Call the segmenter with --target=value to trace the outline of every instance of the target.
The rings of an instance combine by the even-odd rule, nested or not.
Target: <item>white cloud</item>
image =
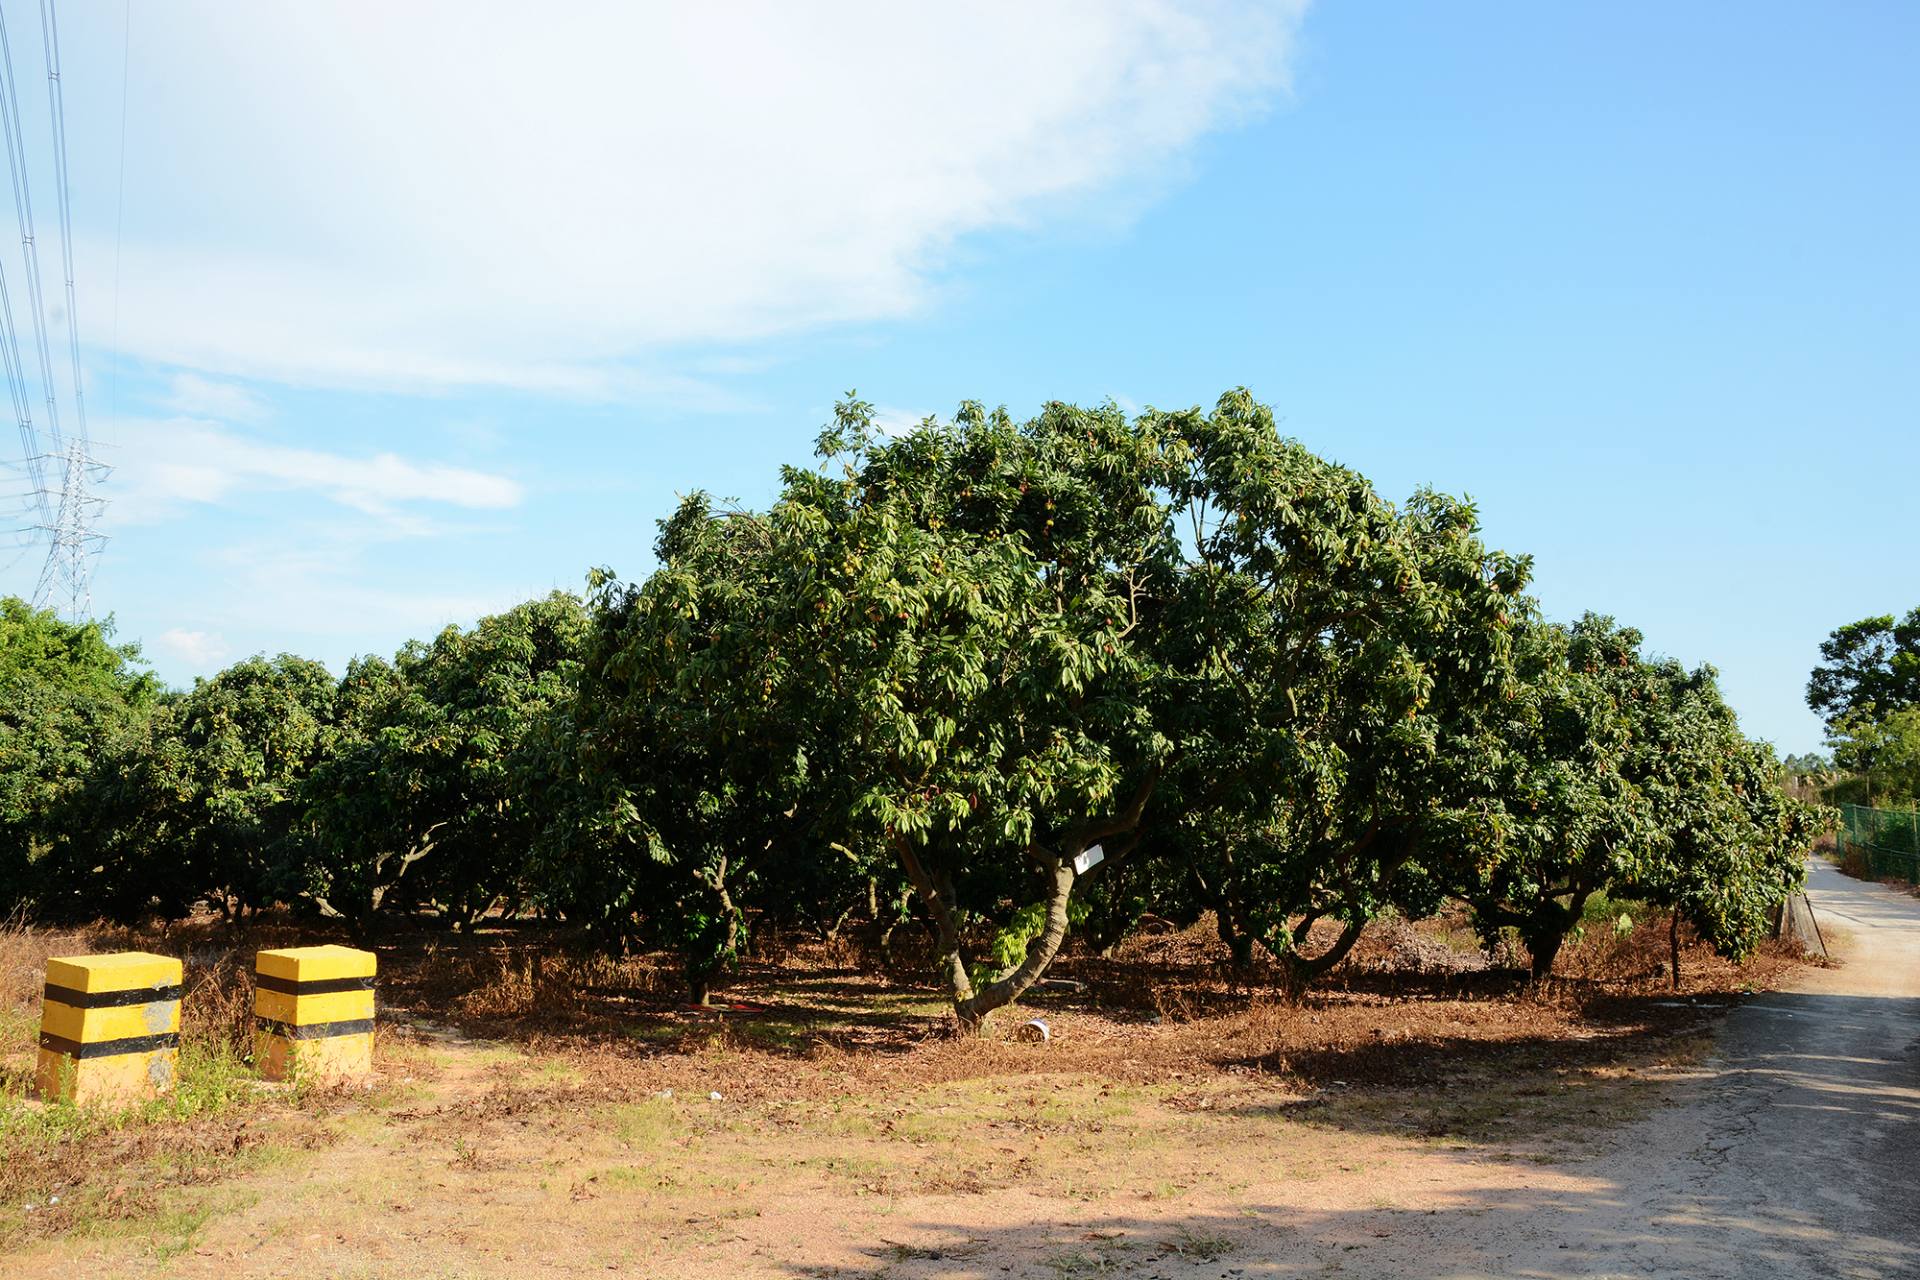
[[[455,386],[506,386],[578,396],[711,398],[718,393],[674,362],[688,344],[737,344],[783,331],[911,314],[937,291],[947,250],[969,232],[1022,225],[1156,181],[1195,138],[1259,110],[1278,90],[1304,0],[1265,4],[1098,0],[956,6],[582,3],[560,6],[454,0],[363,6],[201,1],[134,24],[127,213],[114,332],[104,307],[81,307],[93,342],[203,373],[313,385],[430,390]],[[118,11],[75,14],[98,74],[118,73]],[[110,296],[111,223],[81,241],[82,299]],[[117,155],[116,118],[76,145],[77,155]]]
[[[154,646],[163,655],[174,659],[197,671],[205,671],[220,667],[231,653],[230,647],[221,635],[209,632],[174,628],[161,633],[154,642]]]
[[[885,435],[896,437],[907,435],[920,426],[933,414],[881,405],[876,405],[873,412],[873,426]]]
[[[192,373],[177,373],[171,376],[166,393],[161,398],[161,403],[183,415],[246,422],[261,421],[270,415],[269,407],[250,390],[232,383],[215,381]]]
[[[400,532],[425,528],[418,516],[399,509],[421,503],[493,511],[517,506],[524,496],[520,484],[503,475],[383,453],[357,456],[261,441],[213,423],[191,419],[124,420],[109,427],[122,446],[111,460],[116,464],[109,518],[113,525],[149,524],[195,504],[216,504],[245,491],[307,491],[363,513],[384,517]]]
[[[528,596],[510,589],[436,590],[415,585],[387,587],[368,584],[369,568],[364,559],[372,543],[345,529],[319,534],[311,546],[251,542],[214,551],[208,560],[225,585],[220,606],[238,627],[270,626],[274,632],[347,641],[358,651],[389,652],[406,638],[430,638],[447,624],[469,624],[485,614],[501,612]]]

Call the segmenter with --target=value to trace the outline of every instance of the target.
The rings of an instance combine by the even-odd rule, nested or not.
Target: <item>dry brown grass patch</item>
[[[348,1110],[379,1126],[401,1125],[406,1145],[442,1151],[455,1171],[509,1158],[518,1133],[590,1138],[602,1112],[673,1092],[688,1141],[726,1131],[748,1144],[793,1115],[792,1135],[818,1146],[819,1161],[841,1158],[815,1127],[841,1112],[870,1119],[873,1141],[933,1151],[955,1138],[890,1116],[981,1106],[1000,1130],[1065,1140],[1059,1174],[1092,1188],[1105,1173],[1080,1150],[1102,1126],[1100,1090],[1152,1090],[1153,1107],[1179,1114],[1265,1108],[1334,1128],[1501,1143],[1588,1109],[1612,1112],[1601,1092],[1684,1054],[1730,993],[1775,985],[1797,961],[1771,945],[1742,967],[1688,947],[1680,1000],[1668,989],[1665,921],[1645,920],[1625,936],[1594,930],[1565,951],[1565,973],[1543,985],[1487,964],[1458,919],[1382,925],[1321,988],[1289,994],[1268,970],[1233,972],[1207,928],[1159,931],[1130,941],[1115,960],[1071,950],[1055,971],[1063,980],[999,1016],[984,1037],[957,1036],[936,990],[844,967],[834,945],[809,942],[764,952],[718,994],[726,1010],[687,1009],[674,968],[661,957],[581,958],[539,930],[489,929],[470,937],[415,932],[381,940],[380,1092],[299,1098],[273,1093],[210,1115],[122,1124],[103,1160],[80,1135],[0,1129],[0,1206],[71,1188],[69,1215],[0,1225],[0,1233],[66,1231],[82,1219],[131,1220],[153,1209],[141,1187],[195,1187],[279,1149],[326,1141],[324,1117]],[[242,1053],[250,1041],[252,948],[322,939],[291,921],[269,921],[237,932],[203,921],[168,932],[0,930],[0,1020],[17,1063],[26,1061],[46,955],[141,944],[187,958],[186,1042],[204,1052]],[[850,1164],[819,1166],[856,1189],[978,1191],[1019,1179],[1007,1141],[950,1164],[922,1155],[888,1173]],[[1050,1023],[1050,1044],[1020,1043],[1010,1032],[1030,1016]],[[1009,1096],[1041,1098],[1032,1114],[1000,1115]],[[1087,1114],[1058,1116],[1043,1103],[1054,1092]]]

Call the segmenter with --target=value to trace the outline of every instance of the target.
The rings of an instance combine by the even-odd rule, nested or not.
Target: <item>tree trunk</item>
[[[992,1011],[1012,1002],[1032,987],[1056,956],[1069,931],[1068,908],[1075,875],[1070,859],[1050,859],[1045,869],[1047,878],[1046,918],[1041,933],[1029,943],[1024,959],[1012,972],[987,984],[969,997],[955,1002],[955,1011],[963,1026],[976,1031]]]
[[[1123,912],[1115,912],[1110,914],[1086,934],[1088,945],[1095,955],[1103,959],[1111,958],[1121,943],[1126,939],[1138,922],[1138,918]]]
[[[712,920],[701,933],[686,944],[683,952],[685,971],[693,1002],[704,1008],[710,1004],[712,982],[730,967],[746,940],[745,920],[733,902],[726,878],[730,861],[723,856],[715,868],[697,873],[695,880],[712,900]]]
[[[957,914],[952,904],[952,886],[943,873],[937,882],[909,841],[896,836],[893,843],[914,887],[926,904],[937,935],[941,976],[957,1013],[973,999],[974,993],[968,973],[963,939]]]
[[[1565,931],[1549,927],[1526,933],[1524,939],[1530,958],[1530,975],[1536,982],[1549,976],[1565,937]]]
[[[1230,963],[1236,974],[1244,973],[1253,963],[1253,939],[1249,931],[1237,927],[1231,907],[1222,898],[1215,908],[1217,935],[1229,951]]]
[[[1367,922],[1363,919],[1346,922],[1341,935],[1327,950],[1317,957],[1307,957],[1290,948],[1285,953],[1284,962],[1290,977],[1296,984],[1304,986],[1328,972],[1345,959],[1364,931]]]
[[[1677,992],[1680,988],[1680,971],[1679,916],[1677,908],[1670,917],[1670,959],[1671,989]]]
[[[838,941],[842,929],[856,910],[859,904],[855,903],[847,906],[844,910],[840,911],[832,923],[821,930],[821,937],[823,942],[832,943]]]
[[[891,971],[897,967],[891,944],[895,932],[902,924],[911,919],[909,907],[913,890],[910,886],[903,888],[899,896],[888,900],[886,912],[883,914],[877,878],[869,878],[867,888],[869,919],[866,934],[869,945],[884,970]]]
[[[944,976],[958,1021],[968,1030],[979,1031],[987,1015],[1023,995],[1040,977],[1058,953],[1068,931],[1067,911],[1076,874],[1073,860],[1097,842],[1136,831],[1162,771],[1157,764],[1142,779],[1126,809],[1112,818],[1078,824],[1061,842],[1058,856],[1032,844],[1028,849],[1048,881],[1045,922],[1040,934],[1030,942],[1022,962],[1011,972],[975,992],[970,979],[950,875],[944,868],[931,873],[910,841],[894,832],[889,836],[916,891],[920,892],[939,931]]]
[[[1215,916],[1217,937],[1229,953],[1229,963],[1236,975],[1245,972],[1252,964],[1252,951],[1254,940],[1250,931],[1240,927],[1230,898],[1223,888],[1217,889],[1210,885],[1197,868],[1189,866],[1189,874],[1198,892],[1199,901],[1210,906]],[[1227,857],[1230,866],[1231,855]]]
[[[1543,979],[1550,975],[1554,963],[1568,935],[1580,921],[1591,891],[1574,888],[1567,903],[1563,904],[1551,898],[1540,904],[1522,927],[1523,938],[1529,950],[1531,977],[1535,980]]]

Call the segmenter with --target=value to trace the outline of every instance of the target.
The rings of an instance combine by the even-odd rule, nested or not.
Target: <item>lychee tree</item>
[[[568,592],[554,592],[463,628],[447,627],[430,642],[409,642],[391,660],[364,657],[351,664],[338,689],[338,731],[302,789],[318,830],[319,847],[308,893],[325,911],[363,926],[380,906],[431,907],[438,917],[458,927],[469,927],[498,904],[518,905],[528,894],[528,851],[550,819],[551,770],[538,741],[546,717],[571,709],[588,620],[583,601]]]
[[[1116,861],[1129,854],[1173,747],[1165,726],[1177,676],[1163,658],[1168,598],[1182,588],[1179,546],[1167,512],[1165,485],[1186,442],[1131,420],[1118,408],[1051,405],[1029,423],[967,404],[953,420],[890,439],[874,430],[867,406],[850,400],[821,439],[822,471],[791,471],[774,519],[803,545],[786,627],[799,635],[778,678],[812,723],[835,726],[841,746],[839,803],[851,833],[872,833],[897,859],[938,935],[940,973],[958,1018],[969,1026],[1018,997],[1043,975],[1066,937],[1075,883],[1102,871],[1088,851]],[[992,921],[1013,946],[992,962],[972,952],[969,922]]]
[[[594,626],[585,650],[580,697],[565,734],[579,773],[547,845],[544,896],[565,918],[614,945],[662,946],[680,956],[692,999],[703,1005],[748,941],[748,913],[759,890],[823,892],[821,883],[773,885],[767,873],[812,855],[807,870],[835,871],[813,813],[809,750],[834,740],[807,708],[786,703],[780,614],[791,596],[793,541],[780,538],[765,515],[716,508],[705,494],[694,494],[662,525],[656,551],[661,566],[641,583],[626,583],[604,570],[593,579]]]
[[[1304,981],[1340,962],[1369,920],[1390,905],[1417,916],[1438,904],[1441,880],[1427,865],[1480,816],[1480,786],[1456,744],[1510,685],[1510,633],[1526,611],[1527,561],[1486,548],[1471,504],[1423,491],[1402,507],[1380,498],[1364,478],[1280,436],[1266,408],[1240,393],[1224,397],[1210,414],[1180,414],[1179,432],[1197,444],[1178,492],[1193,559],[1174,632],[1191,646],[1175,663],[1192,674],[1174,803],[1161,819],[1217,913],[1223,939],[1244,960],[1256,941]],[[1312,926],[1328,918],[1341,926],[1330,948],[1311,950]]]
[[[1737,959],[1753,949],[1774,911],[1802,882],[1804,859],[1828,815],[1783,794],[1771,748],[1743,737],[1709,666],[1693,669],[1643,655],[1641,633],[1589,614],[1568,628],[1534,623],[1523,640],[1517,697],[1491,710],[1480,743],[1492,820],[1455,865],[1468,875],[1456,891],[1471,904],[1484,934],[1514,927],[1528,947],[1535,976],[1545,976],[1594,893],[1668,908],[1718,950]]]
[[[1497,690],[1524,564],[1483,549],[1468,505],[1422,494],[1403,512],[1376,498],[1363,480],[1281,437],[1268,410],[1237,391],[1209,412],[1127,414],[1055,404],[1027,423],[974,405],[898,438],[878,433],[866,405],[850,399],[820,441],[820,470],[787,469],[780,499],[763,513],[686,508],[676,519],[702,553],[675,555],[615,607],[681,620],[642,626],[587,669],[649,673],[621,739],[705,744],[705,764],[687,759],[680,775],[747,825],[722,840],[662,836],[657,861],[697,844],[696,865],[804,831],[813,848],[890,850],[937,933],[941,973],[959,1020],[972,1026],[1038,981],[1066,938],[1076,885],[1149,845],[1159,858],[1208,852],[1171,834],[1189,816],[1211,833],[1267,828],[1283,835],[1244,850],[1261,872],[1234,885],[1273,947],[1286,917],[1334,914],[1355,931],[1381,904],[1419,884],[1414,837],[1442,808],[1426,791],[1456,709]],[[664,691],[698,713],[674,720],[671,734],[635,732]],[[626,788],[659,788],[637,759],[605,772]],[[991,964],[974,951],[982,924],[992,924],[1002,950]],[[634,800],[634,814],[699,812],[683,802],[650,808]]]

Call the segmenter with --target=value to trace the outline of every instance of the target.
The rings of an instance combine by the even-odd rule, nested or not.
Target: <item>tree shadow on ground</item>
[[[1626,1276],[1706,1280],[1811,1280],[1842,1276],[1885,1280],[1914,1274],[1920,1255],[1911,1238],[1837,1230],[1803,1207],[1782,1204],[1757,1215],[1744,1201],[1730,1202],[1709,1193],[1650,1203],[1615,1183],[1597,1180],[1563,1190],[1464,1187],[1446,1203],[1432,1208],[1319,1209],[1252,1201],[1227,1212],[1173,1214],[1108,1212],[982,1228],[962,1220],[904,1219],[888,1224],[885,1234],[843,1256],[790,1262],[784,1269],[793,1276],[913,1280],[1000,1280],[1004,1277],[1134,1276],[1147,1280],[1330,1276],[1400,1280],[1410,1277],[1524,1277],[1541,1280]]]
[[[1217,965],[1178,960],[1109,962],[1082,955],[1062,962],[1060,983],[1036,989],[1001,1021],[1082,1019],[1088,1033],[1031,1062],[1032,1069],[1146,1072],[1197,1068],[1285,1075],[1307,1085],[1434,1086],[1483,1061],[1529,1069],[1579,1070],[1620,1057],[1658,1057],[1668,1033],[1687,1030],[1707,1015],[1650,987],[1571,980],[1536,988],[1515,970],[1387,971],[1359,968],[1338,970],[1323,987],[1296,999],[1253,974],[1223,976]],[[678,971],[662,957],[612,958],[579,950],[569,932],[530,921],[491,922],[473,934],[423,927],[391,929],[369,943],[379,955],[381,1019],[455,1027],[466,1036],[544,1052],[604,1052],[644,1058],[727,1045],[796,1060],[824,1051],[892,1059],[953,1036],[952,1022],[932,986],[847,965],[844,947],[773,947],[718,989],[714,1009],[690,1008]],[[175,926],[152,945],[189,955],[220,971],[219,996],[236,1009],[235,1046],[244,1052],[249,1042],[252,949],[347,936],[336,925],[268,916],[238,927],[206,920]],[[1453,1035],[1460,1006],[1472,1006],[1477,1029]],[[1112,1050],[1088,1052],[1088,1040],[1112,1041]],[[983,1067],[1015,1070],[1021,1063],[992,1061]]]
[[[858,1246],[866,1261],[804,1259],[788,1265],[792,1275],[887,1276],[1159,1276],[1532,1277],[1655,1276],[1707,1280],[1807,1280],[1849,1276],[1882,1280],[1920,1274],[1920,1217],[1912,1208],[1912,1163],[1920,1133],[1920,999],[1773,993],[1749,1001],[1730,1020],[1700,1070],[1672,1082],[1665,1105],[1583,1157],[1518,1173],[1482,1148],[1408,1147],[1398,1168],[1421,1176],[1384,1181],[1364,1206],[1315,1204],[1311,1182],[1287,1205],[1253,1194],[1226,1210],[1198,1214],[1150,1207],[1074,1206],[1048,1218],[982,1229],[959,1216],[901,1217],[888,1223],[885,1238]],[[1408,1135],[1389,1107],[1357,1108],[1331,1100],[1249,1102],[1237,1110],[1349,1131],[1374,1128]],[[1499,1072],[1457,1076],[1445,1092],[1499,1113],[1546,1106],[1546,1098],[1500,1091]],[[1253,1150],[1232,1177],[1255,1187],[1286,1181],[1287,1144],[1277,1140],[1272,1152]],[[1445,1062],[1448,1045],[1413,1046],[1419,1059]],[[1525,1041],[1516,1054],[1551,1053],[1556,1045]],[[1368,1194],[1348,1185],[1347,1202]]]

